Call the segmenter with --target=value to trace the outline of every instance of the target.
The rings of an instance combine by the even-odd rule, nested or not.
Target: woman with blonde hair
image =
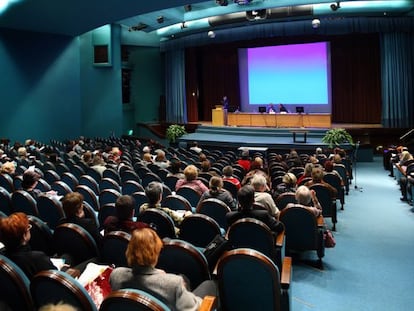
[[[172,310],[183,311],[198,310],[203,296],[208,294],[215,295],[216,288],[213,281],[204,281],[192,292],[187,289],[186,284],[183,277],[155,268],[163,245],[161,240],[155,231],[149,228],[145,228],[133,231],[125,254],[129,268],[125,267],[119,267],[113,270],[110,277],[110,282],[112,290],[116,290],[124,288],[133,288],[142,290],[151,293],[169,306]]]
[[[206,187],[202,181],[197,179],[198,175],[198,168],[194,165],[188,165],[184,170],[184,174],[185,178],[183,179],[179,179],[176,184],[176,191],[180,188],[184,186],[193,188],[195,190],[201,195],[208,190],[207,185]]]
[[[209,190],[203,193],[201,197],[200,198],[198,205],[200,205],[203,200],[210,198],[214,198],[219,200],[226,204],[230,209],[234,210],[237,208],[236,201],[233,197],[230,192],[225,189],[223,189],[223,180],[221,177],[217,176],[212,176],[209,182]]]

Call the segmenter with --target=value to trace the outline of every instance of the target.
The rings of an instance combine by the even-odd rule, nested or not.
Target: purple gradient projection
[[[265,105],[271,103],[281,103],[289,105],[329,105],[328,60],[328,42],[319,42],[317,43],[298,44],[255,48],[249,48],[247,51],[249,105]]]

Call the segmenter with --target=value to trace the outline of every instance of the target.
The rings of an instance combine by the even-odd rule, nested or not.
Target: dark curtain
[[[332,107],[332,123],[381,123],[381,97],[379,40],[377,34],[368,34],[366,35],[353,35],[333,37],[317,36],[305,37],[260,39],[242,42],[205,46],[187,49],[186,61],[188,65],[186,69],[187,83],[187,89],[193,88],[198,90],[198,120],[211,121],[211,109],[219,103],[224,94],[229,97],[231,105],[238,106],[240,99],[239,72],[238,67],[238,48],[266,45],[271,45],[318,41],[331,41]],[[191,94],[187,93],[187,102],[190,102]]]
[[[383,125],[387,127],[404,127],[409,128],[414,126],[414,91],[413,87],[414,59],[414,35],[411,33],[387,33],[382,35],[381,40],[382,60],[382,75],[383,83],[382,87],[383,101],[382,112],[383,110]]]

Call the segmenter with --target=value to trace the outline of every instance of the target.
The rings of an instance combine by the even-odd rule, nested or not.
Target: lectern
[[[226,125],[227,121],[227,109],[224,109],[222,105],[216,105],[214,109],[212,109],[212,125],[215,126],[222,126]]]

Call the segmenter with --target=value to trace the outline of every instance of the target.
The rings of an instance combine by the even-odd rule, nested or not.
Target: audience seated
[[[255,190],[251,185],[246,185],[241,188],[238,193],[239,210],[230,212],[226,214],[226,218],[229,226],[238,220],[244,218],[248,217],[257,219],[261,221],[267,225],[270,229],[270,230],[276,234],[284,230],[284,227],[282,223],[278,221],[275,217],[269,214],[268,211],[264,210],[253,209],[253,204],[255,201]]]
[[[173,310],[197,310],[201,304],[202,298],[207,295],[216,296],[216,287],[213,281],[208,280],[202,283],[192,292],[189,291],[186,283],[183,277],[175,274],[167,273],[162,270],[155,268],[163,245],[162,241],[152,229],[147,228],[139,230],[135,230],[132,234],[126,253],[127,260],[129,267],[119,267],[113,270],[110,277],[110,282],[112,290],[116,290],[124,288],[133,288],[142,290],[151,293],[169,306]]]
[[[198,170],[196,166],[194,165],[188,165],[184,170],[185,179],[179,179],[177,182],[175,190],[177,191],[180,187],[184,186],[193,188],[195,190],[201,195],[208,190],[207,186],[201,181],[197,179],[198,175]]]
[[[324,175],[324,171],[319,167],[314,167],[311,174],[312,180],[309,181],[305,183],[305,186],[309,187],[315,184],[322,184],[326,186],[329,190],[332,198],[336,198],[337,194],[337,190],[332,186],[324,181],[323,179]]]
[[[294,206],[300,206],[310,211],[317,217],[321,215],[322,213],[322,208],[316,196],[316,195],[315,191],[309,189],[308,187],[304,186],[299,186],[295,193],[295,197],[298,204],[290,203],[284,208],[287,209]]]
[[[105,221],[103,225],[105,233],[113,231],[123,231],[129,233],[136,229],[148,227],[148,225],[142,222],[137,222],[133,220],[135,208],[135,201],[133,197],[129,195],[122,195],[116,199],[115,206],[116,216],[108,216]]]
[[[180,159],[176,157],[174,157],[169,160],[169,165],[168,170],[171,172],[166,176],[176,176],[177,178],[184,179],[185,177],[184,173],[182,172],[181,167],[182,163]]]
[[[149,208],[157,208],[162,210],[168,214],[173,220],[176,227],[180,225],[184,217],[193,213],[191,211],[187,211],[183,214],[171,209],[161,206],[162,197],[163,193],[163,188],[161,182],[154,182],[149,183],[145,189],[145,193],[148,199],[148,202],[141,205],[140,208],[140,212],[141,212]],[[176,228],[176,233],[178,230]]]
[[[209,182],[209,190],[203,193],[200,198],[199,204],[205,199],[211,198],[215,198],[218,199],[226,204],[231,210],[235,210],[236,208],[236,201],[232,196],[227,190],[223,189],[223,182],[222,178],[217,176],[212,176]]]
[[[19,213],[14,213],[7,217],[0,218],[0,241],[6,246],[5,255],[21,268],[30,280],[37,273],[42,270],[57,269],[46,254],[40,251],[35,251],[31,250],[29,243],[31,236],[30,230],[32,229],[26,214],[18,212]]]
[[[303,179],[309,177],[311,177],[312,169],[314,168],[314,164],[312,163],[306,163],[305,168],[304,166],[304,171],[303,175],[298,178],[297,179],[297,185],[300,185]]]
[[[233,174],[234,171],[232,166],[228,165],[229,166],[225,166],[222,171],[223,173],[223,178],[222,176],[223,181],[226,180],[231,182],[236,185],[237,189],[239,189],[241,188],[241,184],[238,178],[234,177]]]
[[[237,164],[238,164],[244,168],[245,172],[251,171],[250,170],[250,166],[251,164],[249,156],[249,150],[247,149],[245,149],[242,151],[241,158],[237,160]]]
[[[279,210],[276,205],[271,195],[268,191],[270,191],[270,190],[267,184],[265,176],[261,174],[257,174],[252,177],[251,184],[253,187],[255,191],[254,199],[255,202],[260,203],[266,208],[271,215],[278,216],[279,212]]]
[[[168,160],[167,159],[164,151],[160,149],[156,149],[158,150],[155,150],[156,155],[153,163],[160,167],[161,168],[168,168],[169,166],[170,165]]]
[[[295,192],[296,190],[296,184],[297,180],[296,176],[292,173],[287,173],[283,176],[282,181],[283,182],[276,186],[276,188],[273,193],[273,198],[275,199],[281,194],[287,192]]]
[[[73,223],[78,225],[84,228],[94,239],[99,248],[102,243],[102,236],[99,231],[96,221],[94,219],[85,217],[83,201],[84,201],[83,195],[77,192],[72,192],[65,195],[62,200],[62,206],[65,213],[65,217],[59,221],[59,224],[66,223]]]
[[[69,304],[61,302],[59,302],[55,304],[48,304],[43,306],[38,309],[38,311],[79,311],[75,307]]]

